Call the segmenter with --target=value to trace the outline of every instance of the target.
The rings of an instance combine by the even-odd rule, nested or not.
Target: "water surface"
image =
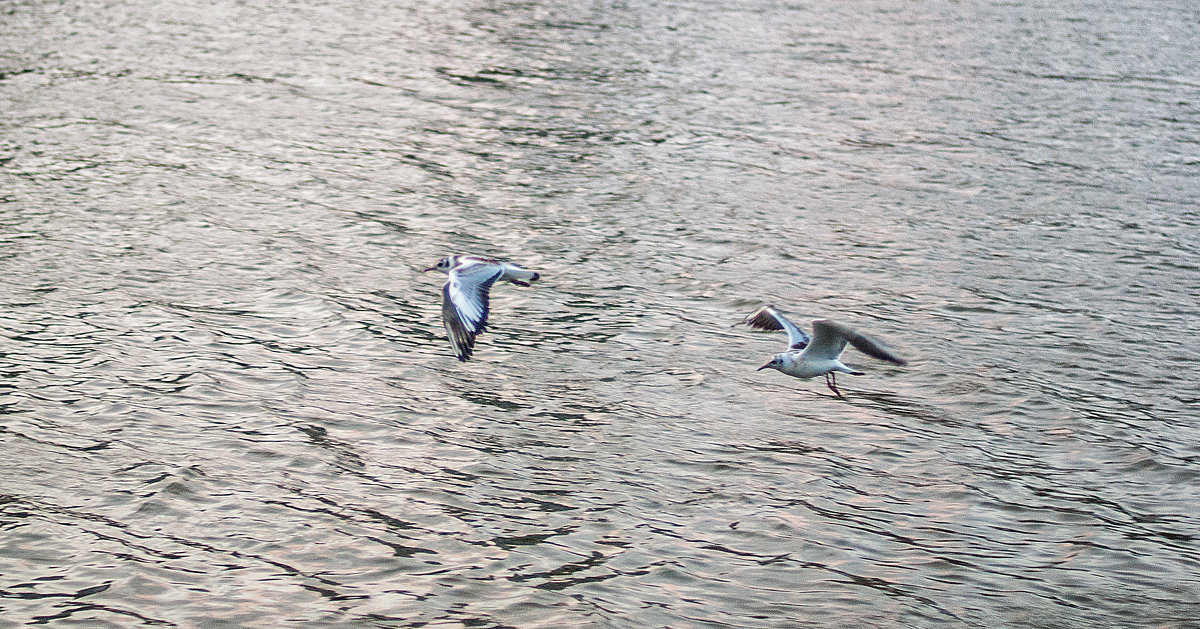
[[[702,2],[215,3],[20,2],[6,7],[0,64],[0,626],[690,627],[1195,626],[1200,613],[1200,435],[1198,133],[1200,13],[1188,2]],[[912,363],[901,369],[847,352],[867,376],[842,378],[843,401],[822,384],[753,370],[784,346],[783,337],[732,326],[762,303],[775,303],[801,321],[833,316],[886,339]],[[470,364],[454,361],[440,325],[440,277],[416,271],[455,251],[502,256],[543,272],[535,288],[496,287],[491,324]]]

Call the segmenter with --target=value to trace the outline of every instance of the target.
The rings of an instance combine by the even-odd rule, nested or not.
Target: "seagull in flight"
[[[476,336],[485,331],[489,310],[489,292],[493,284],[499,281],[507,281],[517,285],[527,287],[540,278],[540,274],[503,261],[466,255],[456,255],[443,258],[435,265],[421,271],[426,272],[436,270],[448,275],[448,280],[443,287],[443,322],[456,357],[464,362],[471,358]]]
[[[813,334],[812,338],[770,305],[761,308],[747,317],[744,323],[753,328],[764,330],[784,330],[788,335],[788,350],[775,355],[772,360],[758,369],[774,369],[791,376],[804,379],[824,375],[828,386],[838,397],[842,396],[836,385],[835,373],[839,372],[855,375],[865,375],[838,360],[848,343],[869,356],[901,366],[906,365],[907,361],[897,356],[881,342],[869,336],[859,333],[845,325],[833,321],[821,319],[812,321]]]

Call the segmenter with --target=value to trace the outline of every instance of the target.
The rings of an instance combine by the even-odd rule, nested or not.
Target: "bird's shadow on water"
[[[951,415],[944,409],[892,393],[875,391],[861,391],[849,390],[843,392],[842,401],[853,406],[872,409],[886,415],[916,419],[926,422],[944,425],[962,425],[964,421]],[[829,395],[822,395],[831,399],[837,400],[837,396]]]
[[[841,387],[841,397],[821,388],[797,389],[792,393],[809,398],[814,398],[834,404],[841,404],[875,411],[879,415],[913,419],[928,423],[950,426],[965,425],[966,421],[951,414],[945,409],[905,396],[891,392],[864,390]],[[819,421],[838,421],[829,417],[827,413],[803,413],[796,416]]]
[[[474,405],[491,407],[505,412],[518,411],[524,409],[531,408],[531,404],[519,402],[491,392],[483,391],[457,390],[453,393],[460,397],[465,401]]]

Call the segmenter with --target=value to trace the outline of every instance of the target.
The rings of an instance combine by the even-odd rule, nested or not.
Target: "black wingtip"
[[[746,317],[743,323],[752,328],[771,331],[779,330],[783,329],[783,325],[768,311],[774,306],[770,305],[765,305]]]
[[[473,355],[474,338],[467,337],[456,340],[452,338],[451,341],[452,348],[455,352],[455,357],[461,362],[467,362]]]

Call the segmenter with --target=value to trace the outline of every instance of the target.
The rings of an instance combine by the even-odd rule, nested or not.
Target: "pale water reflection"
[[[1050,2],[616,3],[93,3],[8,6],[0,67],[0,625],[119,626],[819,627],[824,626],[1191,627],[1200,615],[1200,428],[1196,425],[1199,273],[1197,10],[1188,3]],[[884,338],[912,363],[905,369],[871,361],[867,376],[838,380],[846,400],[832,398],[821,383],[755,371],[782,341],[732,325],[767,301],[805,320],[835,316]],[[495,291],[490,329],[466,365],[452,357],[440,321],[440,278],[417,271],[457,251],[502,256],[543,272],[537,290]]]

